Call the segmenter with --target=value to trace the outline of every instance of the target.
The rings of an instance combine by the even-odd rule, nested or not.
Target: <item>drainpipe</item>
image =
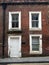
[[[3,1],[2,5],[3,11],[3,32],[2,36],[3,34],[2,39],[2,58],[4,58],[4,53],[5,41],[5,15],[6,5]]]

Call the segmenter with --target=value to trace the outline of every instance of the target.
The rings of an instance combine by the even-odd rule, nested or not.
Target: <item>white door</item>
[[[8,44],[9,48],[9,56],[12,57],[21,57],[21,37],[19,36],[20,37],[16,36],[10,36],[9,39],[9,46]]]

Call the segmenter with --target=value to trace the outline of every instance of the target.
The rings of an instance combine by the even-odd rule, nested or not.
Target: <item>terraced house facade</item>
[[[3,0],[5,1],[1,0],[0,1],[0,56],[1,58],[4,54],[4,57],[25,57],[40,56],[48,56],[49,54],[49,1],[47,0]]]

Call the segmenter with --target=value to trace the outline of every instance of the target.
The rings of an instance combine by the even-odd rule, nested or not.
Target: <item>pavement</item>
[[[0,60],[0,64],[2,64],[7,63],[5,64],[10,63],[49,63],[49,56],[45,57],[32,57],[20,58],[1,58]]]

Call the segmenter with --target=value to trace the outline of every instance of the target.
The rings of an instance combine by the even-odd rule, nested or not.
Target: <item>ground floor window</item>
[[[35,54],[42,54],[42,35],[40,34],[31,34],[30,37],[30,53]]]

